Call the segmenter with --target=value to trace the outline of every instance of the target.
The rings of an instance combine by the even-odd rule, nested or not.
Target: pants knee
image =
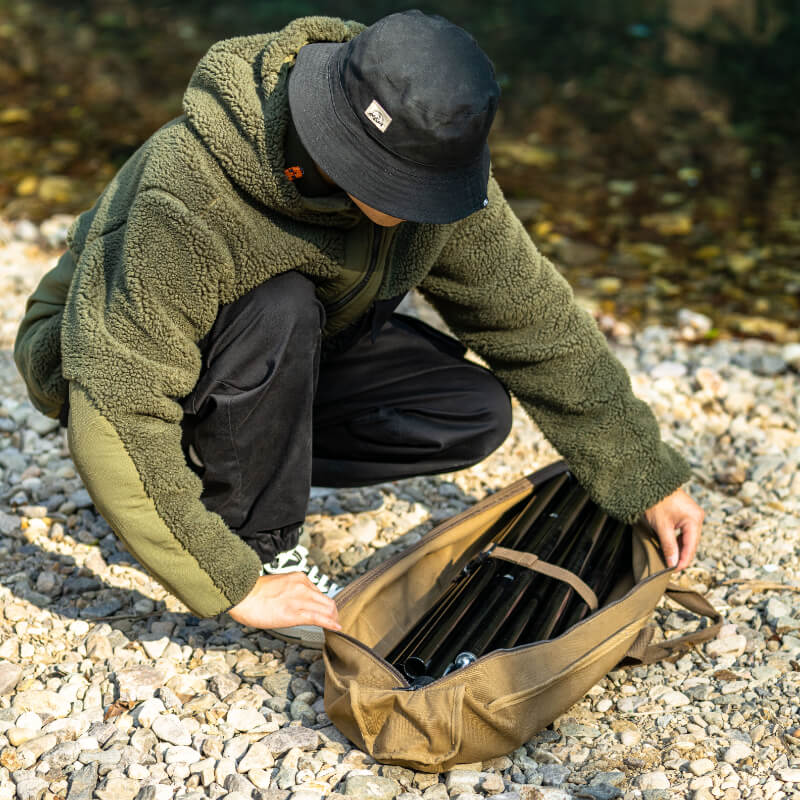
[[[487,424],[485,430],[475,441],[475,445],[477,460],[481,460],[486,457],[499,447],[509,435],[513,423],[511,400],[508,392],[495,376],[487,372],[480,388],[480,395],[483,406],[487,411]]]
[[[259,285],[233,303],[236,315],[247,312],[264,315],[269,319],[270,327],[319,333],[324,325],[324,308],[316,297],[314,283],[296,271],[290,271],[279,275]]]

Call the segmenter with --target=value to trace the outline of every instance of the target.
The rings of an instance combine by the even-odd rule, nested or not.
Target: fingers
[[[323,594],[304,573],[295,573],[297,576],[296,581],[300,590],[298,601],[297,613],[305,617],[305,624],[314,624],[333,630],[342,630],[338,618],[338,610],[333,599]]]
[[[696,553],[700,537],[701,521],[696,519],[689,519],[683,523],[681,530],[681,555],[679,563],[677,565],[676,570],[681,570],[688,566],[692,561]]]
[[[661,528],[657,531],[665,559],[669,567],[675,567],[678,563],[679,552],[674,529],[670,530],[665,530]]]
[[[677,570],[683,569],[691,563],[697,550],[704,515],[703,511],[684,490],[679,489],[646,511],[645,516],[658,535],[667,564]],[[681,537],[680,554],[676,535]]]

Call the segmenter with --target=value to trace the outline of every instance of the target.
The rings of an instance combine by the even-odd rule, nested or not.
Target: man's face
[[[345,194],[354,202],[371,221],[380,226],[391,227],[398,225],[405,220],[388,215],[369,206],[348,193]],[[314,161],[314,166],[325,181],[331,185],[336,186],[335,181]]]
[[[362,211],[371,221],[380,226],[391,227],[398,225],[405,220],[394,217],[379,211],[367,205],[352,195],[347,192],[347,195]]]

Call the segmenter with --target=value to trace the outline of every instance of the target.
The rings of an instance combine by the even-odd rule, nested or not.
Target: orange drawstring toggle
[[[287,168],[283,171],[289,181],[293,181],[303,177],[304,173],[302,167],[298,166],[292,166]]]

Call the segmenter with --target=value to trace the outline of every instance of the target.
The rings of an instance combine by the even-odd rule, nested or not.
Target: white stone
[[[663,361],[651,369],[650,374],[654,379],[665,378],[679,378],[685,376],[687,372],[687,367],[681,362]]]
[[[723,760],[728,763],[734,764],[749,757],[753,754],[753,749],[744,742],[734,741],[726,750],[723,756]]]
[[[151,698],[138,705],[134,711],[134,719],[143,727],[148,728],[152,727],[152,724],[155,719],[167,711],[162,700],[158,698]]]
[[[143,780],[149,776],[149,772],[146,766],[137,763],[133,763],[128,767],[127,772],[128,777],[137,780]]]
[[[674,707],[685,705],[690,703],[690,698],[680,691],[671,690],[664,693],[660,698],[663,703],[669,706]]]
[[[68,716],[71,710],[71,703],[54,692],[46,690],[35,690],[31,689],[17,693],[14,697],[12,706],[17,712],[32,711],[42,715],[47,715],[60,718]]]
[[[176,714],[164,714],[154,718],[152,722],[151,728],[154,734],[161,740],[174,745],[182,745],[187,746],[191,744],[191,736]]]
[[[702,776],[714,769],[714,764],[709,758],[702,758],[691,761],[688,766],[690,771],[697,776]]]
[[[641,740],[641,734],[638,730],[630,729],[620,732],[620,740],[621,744],[627,747],[631,747],[637,745]]]
[[[250,731],[266,723],[265,717],[257,711],[251,708],[234,706],[230,708],[226,717],[226,722],[238,731]]]
[[[149,657],[154,660],[160,658],[171,641],[167,635],[156,639],[142,639],[141,642],[143,648]]]
[[[22,728],[29,728],[38,731],[42,728],[42,720],[40,716],[34,712],[31,711],[20,714],[15,721],[15,726]]]
[[[745,650],[747,643],[746,638],[740,634],[736,634],[712,640],[705,645],[707,654],[712,657],[718,657],[724,655],[741,655]]]
[[[791,608],[788,606],[777,597],[770,597],[767,603],[766,612],[768,621],[772,624],[781,617],[791,616]]]
[[[781,357],[795,370],[800,372],[800,343],[789,343],[782,348]]]
[[[202,759],[201,754],[189,746],[173,745],[165,750],[164,759],[165,763],[170,764],[191,764]]]
[[[634,782],[639,789],[668,789],[670,786],[669,780],[665,773],[660,771],[655,771],[639,775]]]
[[[350,535],[358,542],[364,544],[369,544],[377,538],[378,534],[377,522],[371,518],[367,518],[354,523],[349,529]]]
[[[786,768],[778,770],[778,775],[781,780],[788,783],[800,783],[800,768]]]

